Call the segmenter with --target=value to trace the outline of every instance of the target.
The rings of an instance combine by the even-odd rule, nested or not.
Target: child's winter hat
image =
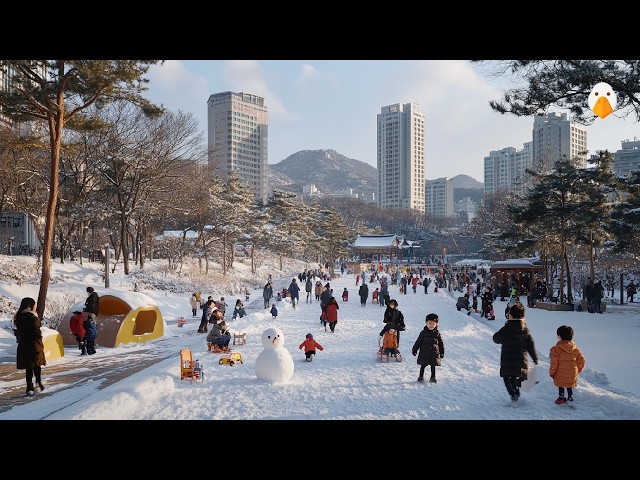
[[[313,337],[312,333],[307,333],[306,336],[307,339],[312,338],[313,338]]]
[[[431,320],[435,322],[436,323],[438,323],[439,318],[437,314],[433,313],[431,313],[427,315],[425,319],[425,322]]]

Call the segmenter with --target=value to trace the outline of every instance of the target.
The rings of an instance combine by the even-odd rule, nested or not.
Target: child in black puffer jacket
[[[412,348],[412,353],[414,356],[418,355],[417,362],[421,366],[418,379],[419,383],[424,381],[424,372],[427,365],[431,365],[431,373],[430,382],[436,383],[435,366],[441,366],[441,360],[444,355],[444,345],[442,337],[437,327],[439,318],[436,313],[431,313],[426,316],[425,321],[426,325],[419,335]]]

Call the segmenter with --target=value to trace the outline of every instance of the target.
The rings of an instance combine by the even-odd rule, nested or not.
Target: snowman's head
[[[262,334],[262,344],[265,349],[273,349],[283,347],[284,343],[284,335],[282,331],[277,328],[273,327],[265,330]]]

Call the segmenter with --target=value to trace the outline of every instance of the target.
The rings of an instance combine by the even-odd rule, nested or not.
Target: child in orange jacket
[[[396,330],[390,327],[383,335],[383,339],[382,343],[383,351],[386,356],[391,357],[389,356],[397,357],[398,353],[398,338]]]
[[[305,341],[300,344],[299,349],[304,349],[306,358],[306,361],[312,361],[313,357],[316,353],[316,348],[321,351],[325,349],[317,342],[316,342],[311,333],[307,333]]]
[[[583,369],[585,365],[585,359],[577,345],[572,341],[574,333],[573,327],[563,325],[557,328],[557,336],[558,340],[557,344],[550,349],[550,364],[549,373],[555,385],[559,390],[559,396],[555,401],[556,404],[563,404],[569,401],[573,401],[572,388],[577,386],[578,375]],[[565,387],[567,390],[567,397],[565,400],[564,391]]]

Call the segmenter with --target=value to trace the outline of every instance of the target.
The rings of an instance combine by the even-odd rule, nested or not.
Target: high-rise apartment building
[[[208,109],[208,158],[209,164],[215,163],[227,176],[234,172],[238,173],[243,182],[250,188],[256,199],[262,199],[265,203],[268,198],[268,119],[267,108],[264,104],[264,98],[253,94],[241,92],[237,93],[229,91],[210,95],[207,103]]]
[[[398,104],[381,107],[381,113],[377,115],[377,139],[378,207],[392,209],[412,209],[424,214],[425,208],[425,117],[418,109],[418,105],[412,103]]]
[[[451,217],[454,213],[454,205],[453,178],[443,177],[433,180],[426,180],[425,193],[425,212],[436,217]]]
[[[484,194],[495,193],[501,188],[506,188],[513,189],[524,192],[530,183],[525,169],[532,167],[532,146],[533,142],[526,142],[521,150],[518,150],[513,147],[506,147],[497,151],[491,151],[490,155],[484,158]]]
[[[533,166],[540,165],[550,166],[556,161],[561,159],[576,160],[578,167],[582,168],[586,166],[587,153],[587,133],[586,128],[571,121],[566,113],[552,113],[544,115],[535,115],[533,130]]]
[[[455,202],[454,211],[454,215],[459,225],[463,224],[467,224],[471,222],[476,217],[478,210],[478,204],[469,197],[464,197]]]
[[[14,82],[13,77],[18,72],[15,66],[7,64],[2,64],[0,67],[0,90],[11,91],[14,89]],[[6,125],[11,125],[11,127],[15,129],[18,134],[31,134],[34,121],[27,121],[19,123],[12,123],[2,112],[3,107],[0,104],[0,122]],[[48,78],[47,63],[32,61],[32,65],[36,73],[46,80]]]
[[[635,137],[633,141],[627,140],[623,140],[621,143],[622,148],[614,153],[614,161],[613,167],[615,176],[628,176],[633,171],[640,170],[640,141]]]
[[[573,122],[566,113],[551,113],[544,115],[535,115],[532,133],[532,140],[523,144],[523,148],[519,150],[512,147],[506,147],[500,150],[490,152],[489,156],[484,158],[484,194],[495,193],[501,188],[508,188],[524,194],[531,186],[532,177],[526,173],[526,169],[538,171],[552,167],[555,161],[565,158],[576,162],[577,166],[581,168],[586,167],[587,153],[587,133],[586,128]]]

